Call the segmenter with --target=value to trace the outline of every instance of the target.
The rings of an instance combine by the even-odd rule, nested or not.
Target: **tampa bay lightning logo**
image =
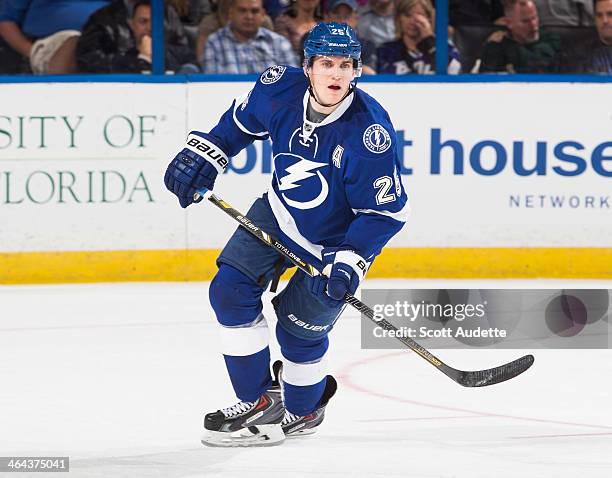
[[[329,187],[325,178],[318,169],[329,165],[305,159],[301,156],[291,153],[280,153],[274,157],[275,166],[284,163],[295,161],[290,166],[284,167],[284,171],[288,174],[279,179],[278,173],[283,169],[276,167],[278,182],[278,188],[286,204],[294,208],[302,210],[312,209],[322,204],[326,199],[329,193]],[[286,192],[292,190],[291,194]]]
[[[272,84],[280,80],[286,69],[286,66],[274,66],[269,68],[262,74],[260,79],[262,83],[267,85]]]
[[[368,150],[374,153],[380,154],[388,150],[391,145],[391,137],[385,128],[379,124],[373,124],[366,129],[363,136],[363,143]]]
[[[290,136],[287,152],[277,153],[273,158],[276,178],[279,192],[286,204],[294,209],[306,210],[318,207],[327,199],[329,192],[329,186],[325,176],[321,172],[321,168],[329,166],[329,161],[319,162],[315,161],[319,148],[319,138],[313,128],[307,130],[304,124],[304,128],[296,128]]]

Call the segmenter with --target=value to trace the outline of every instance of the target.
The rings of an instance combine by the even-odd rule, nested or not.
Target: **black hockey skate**
[[[200,441],[207,446],[226,447],[249,446],[273,446],[281,443],[286,439],[280,424],[283,419],[284,413],[280,387],[277,382],[255,402],[247,402],[241,401],[234,405],[205,415],[204,426],[206,433]]]
[[[319,425],[324,421],[325,409],[330,399],[335,395],[337,388],[337,383],[333,376],[327,374],[327,382],[322,397],[316,410],[305,416],[298,416],[286,410],[281,425],[283,432],[287,438],[292,438],[312,434],[316,432]],[[282,386],[282,362],[276,361],[273,366],[274,373],[276,381]]]

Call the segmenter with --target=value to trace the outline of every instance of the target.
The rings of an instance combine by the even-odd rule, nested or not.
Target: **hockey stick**
[[[496,384],[513,378],[526,371],[534,362],[534,355],[527,355],[506,364],[490,369],[474,371],[463,371],[450,367],[412,339],[408,337],[403,337],[396,333],[395,337],[401,342],[453,380],[464,387],[481,387]],[[210,190],[200,189],[194,196],[194,200],[203,197],[223,211],[239,223],[242,227],[256,238],[274,248],[282,255],[311,277],[321,274],[316,268],[303,260],[282,243],[252,223],[250,219],[235,209],[228,203],[216,196]],[[372,320],[380,327],[386,330],[397,332],[397,328],[355,297],[347,293],[344,297],[344,301]]]

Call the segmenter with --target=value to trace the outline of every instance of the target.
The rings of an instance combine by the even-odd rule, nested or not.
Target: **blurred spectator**
[[[196,44],[196,57],[201,65],[202,64],[204,49],[207,40],[210,35],[227,24],[229,12],[229,5],[231,0],[216,0],[212,5],[212,12],[204,16],[201,21],[198,28],[198,34]]]
[[[330,0],[328,4],[329,10],[325,17],[325,21],[330,22],[346,23],[356,31],[359,16],[358,13],[358,6],[356,0]],[[376,66],[376,48],[372,42],[361,38],[358,34],[358,39],[361,45],[362,72],[365,74],[374,74]],[[303,60],[303,44],[305,37],[302,40],[301,56]]]
[[[430,74],[435,73],[435,38],[433,29],[435,24],[435,11],[430,0],[398,0],[396,7],[396,29],[399,39],[383,44],[377,51],[377,72],[391,74]],[[448,47],[449,54],[447,71],[451,74],[460,73],[459,53],[450,41]]]
[[[595,23],[600,43],[591,50],[590,58],[587,63],[587,71],[592,72],[612,74],[612,0],[595,0]]]
[[[559,26],[593,26],[593,0],[534,0],[539,16],[541,26],[548,26],[552,25]]]
[[[509,0],[505,6],[507,29],[494,32],[489,38],[483,49],[480,72],[535,73],[553,72],[557,70],[561,45],[560,39],[557,35],[540,30],[538,12],[534,2],[530,0]]]
[[[210,0],[166,0],[166,3],[174,8],[178,14],[183,25],[193,26],[197,26],[205,15],[212,13],[212,5]]]
[[[320,5],[320,0],[293,0],[288,9],[281,15],[275,19],[274,23],[275,31],[289,40],[295,52],[299,55],[301,48],[301,43],[303,36],[311,30],[318,22],[322,20],[322,13]]]
[[[359,16],[357,33],[361,39],[370,41],[377,47],[386,42],[392,41],[396,36],[395,7],[394,0],[370,0],[370,4],[361,11]]]
[[[267,13],[270,17],[274,19],[284,12],[291,4],[291,0],[264,0],[264,7]]]
[[[135,4],[132,11],[132,16],[128,20],[128,24],[132,33],[136,48],[129,51],[130,54],[120,57],[125,63],[119,67],[119,70],[126,71],[145,71],[151,69],[152,59],[152,41],[151,32],[152,28],[151,19],[152,13],[150,4],[144,2]]]
[[[188,40],[190,48],[196,53],[196,58],[199,58],[197,54],[198,27],[204,16],[211,14],[213,5],[210,0],[166,0],[167,4],[172,6],[177,12]]]
[[[561,71],[565,73],[587,73],[612,74],[612,0],[595,0],[595,28],[597,33],[591,41],[581,45],[577,45],[568,53],[564,55],[561,64]]]
[[[449,24],[453,26],[462,25],[487,25],[491,24],[504,15],[503,6],[501,0],[449,0]]]
[[[607,46],[612,46],[612,0],[595,0],[595,23],[599,38],[602,43]]]
[[[196,56],[200,64],[202,64],[205,44],[209,36],[227,24],[229,15],[229,8],[231,0],[218,0],[212,4],[212,6],[214,11],[203,18],[202,19],[198,28],[198,32],[196,48]],[[273,23],[269,16],[265,13],[262,27],[273,31]]]
[[[262,0],[231,0],[229,10],[229,21],[226,26],[212,34],[208,39],[204,50],[203,69],[204,73],[215,73],[238,74],[260,73],[270,66],[278,64],[298,66],[297,59],[289,41],[281,35],[262,27],[265,14]]]
[[[2,0],[0,4],[0,35],[3,40],[0,44],[0,73],[26,73],[32,71],[36,73],[75,73],[75,44],[81,30],[91,13],[109,3],[111,0]]]
[[[80,71],[94,73],[137,73],[151,70],[151,11],[150,0],[117,0],[94,13],[85,26],[77,46],[77,63]],[[165,52],[166,70],[178,72],[196,72],[195,55],[190,48],[177,12],[169,4],[165,9]]]

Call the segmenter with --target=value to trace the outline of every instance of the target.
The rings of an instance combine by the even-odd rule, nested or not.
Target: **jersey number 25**
[[[380,205],[395,201],[396,200],[396,196],[393,191],[391,191],[393,185],[393,181],[391,177],[387,176],[383,176],[376,179],[373,183],[374,188],[378,189],[376,196],[376,201],[377,205]]]

